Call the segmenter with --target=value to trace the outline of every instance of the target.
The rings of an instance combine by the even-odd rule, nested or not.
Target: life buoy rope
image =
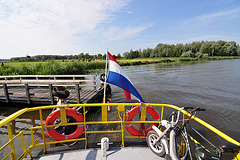
[[[57,141],[65,140],[74,139],[78,138],[84,131],[84,126],[82,123],[81,125],[77,125],[77,129],[73,133],[68,135],[64,135],[59,133],[52,127],[46,128],[46,130],[49,136],[53,138]],[[75,110],[70,108],[66,108],[66,115],[72,117],[77,121],[75,122],[84,122],[84,118],[83,118],[82,114]],[[52,112],[52,113],[48,115],[45,125],[54,125],[55,120],[59,117],[60,117],[60,109],[58,109]]]
[[[150,127],[145,130],[141,130],[141,129],[138,130],[134,128],[132,123],[126,123],[125,125],[126,129],[131,135],[138,136],[142,136],[147,135],[147,134],[151,129],[152,131],[152,126],[155,125],[157,126],[158,125],[157,123],[153,123]],[[132,108],[127,114],[125,118],[125,121],[132,121],[133,117],[137,115],[137,114],[141,112],[139,106],[135,106],[137,107]],[[147,106],[146,113],[149,113],[151,116],[153,120],[159,120],[160,118],[159,114],[158,113],[153,107],[149,106]]]

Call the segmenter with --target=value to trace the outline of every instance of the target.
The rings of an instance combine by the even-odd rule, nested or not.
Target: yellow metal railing
[[[98,133],[121,133],[122,137],[122,144],[124,147],[124,138],[146,138],[143,136],[130,136],[124,135],[125,127],[125,123],[158,123],[163,120],[164,108],[171,108],[177,110],[181,109],[179,107],[172,105],[164,104],[130,103],[95,103],[93,104],[76,104],[62,105],[56,106],[58,105],[36,107],[32,108],[28,108],[22,109],[0,121],[0,127],[7,125],[9,141],[0,148],[0,152],[8,146],[10,146],[10,153],[6,155],[3,159],[7,159],[9,156],[13,160],[18,159],[22,159],[28,155],[32,156],[31,150],[35,147],[40,146],[44,146],[44,154],[47,150],[47,145],[66,142],[81,141],[85,141],[85,148],[87,148],[87,134]],[[30,129],[32,144],[27,148],[25,147],[24,134],[21,130],[17,135],[13,137],[12,130],[10,124],[11,122],[23,114],[27,112],[32,112],[34,111],[38,111],[40,117],[41,125],[32,127]],[[83,138],[72,139],[68,140],[57,141],[47,142],[45,136],[46,128],[60,126],[65,126],[68,125],[84,125],[84,130],[85,130]],[[83,114],[84,120],[83,122],[67,123],[66,116],[66,107],[83,107],[83,113],[86,113],[86,107],[101,107],[102,111],[102,121],[92,121],[86,122],[86,114]],[[60,109],[61,124],[51,125],[46,126],[44,123],[43,115],[42,111],[49,109],[57,108],[59,107]],[[141,115],[139,121],[125,121],[126,106],[141,106]],[[240,146],[240,143],[225,134],[197,117],[193,116],[192,119],[201,124],[223,138],[232,143]],[[117,130],[95,131],[88,131],[86,128],[87,125],[96,124],[109,124],[113,123],[121,125],[121,129]],[[152,106],[156,108],[160,107],[160,120],[146,121],[146,110],[147,106]],[[116,108],[118,112],[118,120],[113,121],[109,121],[107,115],[108,115],[107,106],[117,107]],[[23,152],[20,157],[17,158],[16,155],[13,141],[19,137],[21,135],[21,139]],[[34,140],[34,130],[41,130],[42,138],[43,143],[39,143],[38,139]],[[184,114],[183,119],[187,116],[191,115],[187,112],[183,110],[181,112]],[[240,153],[237,153],[238,158],[240,155]]]

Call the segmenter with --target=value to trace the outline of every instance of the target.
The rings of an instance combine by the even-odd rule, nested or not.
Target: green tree
[[[130,59],[131,58],[129,52],[125,52],[124,51],[123,56],[125,59]]]
[[[192,42],[191,46],[190,44],[190,48],[194,54],[195,53],[196,53],[200,51],[201,43],[202,42]]]
[[[203,54],[202,58],[205,59],[206,59],[210,56],[207,54]]]
[[[99,59],[103,59],[103,58],[102,54],[98,54],[97,57]]]
[[[237,46],[237,50],[236,48],[237,52],[237,55],[240,56],[240,46],[238,44]]]
[[[207,42],[203,42],[202,40],[202,44],[200,48],[200,52],[204,54],[208,54],[210,57],[212,55],[212,51],[211,46],[212,45],[211,42],[205,41]]]
[[[121,54],[119,53],[118,52],[117,58],[121,58]]]
[[[150,58],[158,57],[158,48],[157,50],[156,48],[152,50],[150,54]]]
[[[195,56],[195,54],[190,50],[186,52],[183,52],[181,56],[182,57],[194,58]]]
[[[147,49],[143,49],[142,53],[141,51],[141,56],[142,58],[146,58],[150,57],[150,56],[152,49],[148,48]]]
[[[84,56],[85,58],[84,53],[81,53],[77,56],[81,59],[84,58]]]
[[[178,45],[174,46],[173,51],[175,56],[172,57],[180,57],[183,52],[183,44],[176,44]]]
[[[130,55],[131,60],[132,58],[136,58],[141,57],[139,55],[139,51],[138,50],[134,51],[131,49],[129,53]]]
[[[185,45],[183,47],[183,52],[187,52],[187,51],[191,50],[191,44],[189,43],[185,43]]]
[[[218,56],[222,54],[222,53],[219,52],[221,47],[218,43],[213,43],[211,46],[211,54],[214,56]]]
[[[231,42],[227,42],[224,46],[225,46],[225,50],[226,56],[236,56],[237,54],[236,46],[236,42],[232,41]]]
[[[197,52],[196,54],[195,52],[195,57],[199,58],[197,59],[202,58],[203,54],[201,52]]]

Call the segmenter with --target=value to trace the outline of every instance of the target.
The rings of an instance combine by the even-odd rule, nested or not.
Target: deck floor
[[[124,148],[118,147],[111,147],[107,152],[107,159],[110,160],[158,160],[163,160],[164,158],[156,155],[147,147],[122,147]],[[48,155],[47,154],[41,157],[37,158],[34,159],[38,160],[50,160],[54,159],[61,160],[103,160],[104,158],[101,149],[85,149],[87,150],[82,149],[80,150],[68,151],[54,154]]]

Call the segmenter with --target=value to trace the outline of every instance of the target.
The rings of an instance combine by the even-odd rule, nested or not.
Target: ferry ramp
[[[57,101],[55,96],[53,96],[53,89],[58,86],[63,86],[70,92],[70,96],[68,98],[68,103],[80,103],[99,102],[96,100],[100,99],[103,92],[103,88],[97,89],[97,84],[96,75],[17,75],[15,76],[0,76],[0,102],[7,103],[17,103],[34,104],[38,104],[38,105],[42,104],[46,105],[51,104],[56,104]]]

